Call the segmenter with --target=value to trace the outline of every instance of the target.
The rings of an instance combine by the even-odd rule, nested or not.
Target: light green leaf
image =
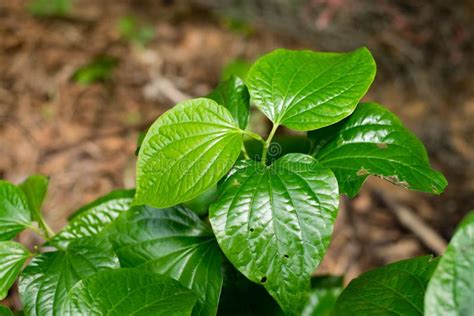
[[[337,299],[343,288],[343,281],[342,277],[326,276],[318,276],[311,279],[312,289],[308,300],[302,312],[302,316],[332,316],[335,303],[336,303]]]
[[[447,248],[438,265],[429,283],[425,297],[425,316],[467,316],[473,315],[474,311],[474,212],[471,212],[462,222]]]
[[[238,127],[228,110],[209,99],[199,98],[180,103],[157,119],[150,128],[141,146],[137,164],[137,191],[134,202],[136,205],[145,204],[157,207],[169,207],[190,200],[204,192],[218,182],[230,169],[239,156],[243,142],[242,132]]]
[[[49,178],[43,175],[38,174],[29,176],[24,182],[19,185],[20,189],[22,189],[27,199],[32,218],[37,221],[40,221],[41,215],[41,208],[47,192],[49,182]]]
[[[381,268],[375,269],[365,273],[350,282],[341,294],[337,300],[334,315],[360,316],[383,315],[423,315],[423,302],[424,294],[430,278],[439,261],[431,256],[423,256],[393,263]]]
[[[72,240],[84,237],[97,235],[99,233],[109,224],[119,216],[123,212],[127,211],[131,206],[135,191],[133,190],[116,190],[84,206],[77,211],[70,217],[70,221],[68,225],[50,240],[50,243],[64,248]]]
[[[69,313],[70,304],[68,293],[77,282],[102,270],[120,267],[117,258],[108,244],[97,238],[89,237],[91,238],[78,239],[71,242],[65,251],[50,252],[41,254],[33,259],[29,265],[23,272],[20,277],[19,288],[20,296],[26,315],[64,315]]]
[[[193,311],[193,315],[215,315],[216,313],[222,284],[221,259],[220,251],[210,227],[202,222],[192,211],[182,206],[177,206],[166,209],[156,209],[146,206],[137,206],[122,215],[104,231],[111,242],[116,253],[120,260],[122,267],[141,267],[151,271],[169,276],[176,280],[199,295],[197,303]]]
[[[23,230],[31,225],[31,216],[27,200],[22,190],[16,186],[6,181],[0,180],[0,241],[8,240],[14,237]]]
[[[6,306],[2,305],[0,305],[0,316],[13,316],[13,314],[11,310]]]
[[[171,278],[150,272],[133,269],[116,269],[114,270],[102,271],[80,282],[71,292],[71,298],[74,308],[72,315],[102,315],[117,316],[128,315],[183,316],[190,315],[196,300],[196,295]]]
[[[338,179],[341,193],[345,193],[351,197],[358,193],[362,184],[369,175],[376,175],[393,183],[410,189],[439,194],[443,191],[447,184],[446,180],[441,173],[431,168],[427,153],[423,145],[414,134],[409,131],[393,113],[376,103],[361,103],[350,117],[332,126],[309,133],[309,137],[314,141],[314,156],[322,164],[332,170]]]
[[[21,244],[13,241],[2,241],[0,244],[0,300],[3,300],[7,295],[10,288],[13,284],[17,278],[23,266],[26,261],[31,255],[28,249]]]
[[[283,310],[288,313],[298,313],[302,308],[310,287],[310,275],[319,264],[328,246],[338,206],[338,193],[337,182],[331,171],[320,166],[311,156],[300,154],[291,154],[283,157],[268,167],[254,161],[242,161],[236,165],[222,185],[218,200],[210,207],[210,221],[221,249],[236,268],[252,281],[262,284],[279,303]]]
[[[241,129],[245,129],[247,126],[249,116],[250,100],[249,101],[250,96],[247,88],[241,79],[235,76],[231,76],[230,78],[220,83],[207,97],[215,101],[229,110],[237,124],[239,125]]]
[[[274,51],[260,58],[251,68],[247,77],[247,83],[252,100],[259,109],[273,122],[278,125],[282,125],[295,130],[307,131],[327,126],[337,122],[352,113],[360,99],[365,95],[375,76],[376,66],[372,56],[366,48],[361,48],[352,52],[346,53],[327,53],[308,51],[295,51],[280,49]]]

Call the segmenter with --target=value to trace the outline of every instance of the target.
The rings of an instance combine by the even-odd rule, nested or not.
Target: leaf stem
[[[47,223],[41,214],[39,214],[39,224],[42,228],[43,229],[48,240],[55,235],[54,231],[51,228]]]
[[[264,146],[265,142],[261,136],[260,135],[250,131],[246,130],[243,132],[248,136],[260,142],[261,142]]]
[[[250,160],[250,158],[247,151],[244,142],[242,145],[242,152],[244,156],[245,159]]]
[[[278,124],[274,124],[270,133],[267,139],[264,143],[262,151],[262,157],[261,162],[265,167],[266,165],[267,153],[270,146],[272,140],[279,126]]]

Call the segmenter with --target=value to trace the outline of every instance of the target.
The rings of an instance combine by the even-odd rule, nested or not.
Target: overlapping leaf
[[[199,195],[217,183],[230,169],[238,157],[243,143],[242,131],[238,127],[229,111],[224,107],[209,99],[199,98],[180,103],[157,119],[150,128],[141,146],[137,164],[137,191],[134,203],[151,205],[157,207],[167,207],[187,201]]]
[[[182,206],[177,206],[165,209],[156,209],[145,206],[139,206],[131,209],[126,213],[122,215],[110,226],[103,233],[108,236],[123,267],[141,267],[157,273],[167,275],[175,279],[198,294],[198,301],[193,311],[193,315],[215,315],[217,308],[222,282],[220,251],[210,228],[206,225],[190,210]]]
[[[2,305],[0,305],[0,316],[13,316],[13,314],[11,310],[6,306]]]
[[[44,253],[34,258],[27,268],[21,274],[19,286],[20,295],[26,315],[66,315],[70,314],[70,307],[69,292],[76,283],[85,278],[105,269],[118,268],[119,264],[118,259],[110,248],[110,246],[99,239],[90,237],[90,238],[79,239],[71,242],[66,250],[53,252]]]
[[[6,181],[0,180],[0,241],[5,240],[9,240],[31,225],[31,216],[27,200],[22,190],[16,186]]]
[[[250,106],[249,93],[247,88],[241,79],[235,76],[231,76],[230,78],[220,83],[207,97],[215,101],[219,104],[222,105],[228,109],[232,115],[234,119],[241,129],[245,129],[247,126]]]
[[[375,76],[376,68],[375,63],[369,51],[365,47],[348,53],[325,53],[309,51],[293,51],[281,49],[276,50],[260,58],[251,68],[247,77],[247,82],[252,101],[266,116],[276,124],[285,126],[296,130],[307,131],[327,126],[337,122],[350,114],[367,91]]]
[[[22,183],[18,186],[23,190],[27,199],[29,208],[31,212],[31,215],[34,220],[39,221],[41,217],[41,208],[47,192],[49,181],[48,177],[38,174],[30,176]]]
[[[474,211],[464,219],[441,258],[428,286],[425,297],[425,316],[453,316],[472,315],[474,312]]]
[[[19,274],[24,264],[31,254],[22,244],[12,241],[4,241],[0,243],[0,300],[4,299],[7,295],[8,291],[15,281]]]
[[[334,307],[338,297],[343,288],[343,282],[342,277],[326,276],[319,276],[317,277],[313,277],[311,281],[312,287],[309,298],[302,312],[302,316],[332,316]]]
[[[78,210],[70,217],[70,221],[68,225],[51,239],[50,243],[64,247],[72,240],[84,237],[97,235],[100,232],[123,212],[128,210],[132,203],[135,191],[133,190],[116,190],[86,205]]]
[[[112,316],[133,315],[176,316],[189,316],[196,301],[196,295],[176,281],[168,277],[145,271],[132,269],[116,269],[114,270],[102,271],[80,282],[70,293],[73,309],[72,315],[107,315]]]
[[[423,145],[414,134],[404,127],[398,118],[388,110],[375,103],[361,103],[350,117],[330,127],[310,132],[309,136],[314,142],[314,155],[318,161],[333,171],[338,180],[341,193],[345,193],[352,197],[358,193],[362,184],[369,175],[377,175],[397,185],[420,191],[439,194],[443,191],[447,184],[446,180],[441,173],[432,169],[425,149]]]
[[[359,315],[363,316],[380,315],[423,315],[423,306],[424,294],[430,278],[437,264],[438,260],[434,259],[430,256],[424,256],[411,259],[400,261],[365,273],[352,281],[341,294],[336,303],[334,315]]]
[[[220,246],[230,261],[250,280],[264,285],[269,292],[279,303],[286,313],[296,313],[302,310],[310,285],[310,275],[322,259],[329,242],[338,206],[338,193],[337,182],[332,172],[320,166],[312,157],[301,154],[285,155],[268,168],[254,161],[243,161],[236,165],[222,186],[218,201],[210,208],[210,220]]]

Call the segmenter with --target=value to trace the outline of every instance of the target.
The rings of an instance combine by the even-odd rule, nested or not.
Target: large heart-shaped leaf
[[[283,125],[292,129],[306,131],[315,129],[330,125],[342,119],[350,114],[367,91],[375,76],[376,68],[375,63],[369,51],[364,47],[349,53],[325,53],[309,51],[293,51],[281,49],[276,50],[260,58],[251,68],[246,78],[252,101],[271,121],[278,125]]]
[[[247,88],[241,79],[235,76],[231,76],[230,78],[220,83],[207,97],[215,101],[219,104],[222,105],[228,109],[241,129],[245,129],[248,122],[250,103],[250,96]]]
[[[26,261],[31,255],[28,249],[21,244],[13,241],[4,241],[0,243],[0,300],[4,299],[7,295],[8,291],[15,281],[19,274],[23,266]]]
[[[309,136],[314,142],[314,155],[318,161],[333,171],[338,180],[341,193],[345,193],[352,197],[358,193],[362,184],[369,175],[376,175],[396,184],[410,189],[439,194],[443,191],[447,184],[446,180],[441,173],[432,169],[425,148],[415,135],[408,130],[392,112],[375,103],[361,103],[350,117],[332,126],[322,129],[310,132]]]
[[[157,119],[148,131],[140,149],[137,165],[137,190],[134,204],[145,204],[157,207],[169,207],[190,200],[202,193],[217,183],[230,169],[239,156],[243,142],[242,132],[235,122],[230,112],[224,107],[209,99],[199,98],[180,103]]]
[[[23,190],[27,199],[32,218],[37,221],[41,221],[41,208],[47,192],[49,182],[49,178],[45,176],[37,174],[38,175],[31,175],[22,183],[18,186]]]
[[[104,269],[119,268],[119,262],[109,245],[99,239],[90,237],[91,238],[78,239],[71,242],[66,250],[53,252],[44,253],[34,258],[21,275],[19,286],[20,295],[26,315],[59,315],[68,314],[70,306],[70,302],[68,298],[68,293],[77,282]]]
[[[6,181],[0,180],[0,241],[5,240],[9,240],[31,225],[31,216],[27,200],[22,190],[16,186]]]
[[[474,311],[474,211],[463,220],[458,229],[440,260],[438,265],[429,283],[425,297],[425,316],[450,316],[471,315]]]
[[[123,267],[142,267],[157,273],[167,275],[175,279],[198,294],[198,302],[193,311],[193,315],[212,315],[216,314],[222,282],[220,251],[210,227],[202,222],[194,212],[182,206],[177,206],[165,209],[156,209],[146,206],[137,206],[123,214],[103,232],[108,236]]]
[[[132,203],[135,192],[134,190],[116,190],[84,206],[77,211],[70,217],[70,221],[68,225],[50,240],[50,243],[64,248],[72,240],[84,237],[97,235],[100,232],[123,212],[128,210]]]
[[[74,309],[71,315],[101,315],[117,316],[128,315],[189,316],[196,301],[196,295],[176,281],[168,277],[145,271],[134,269],[116,269],[114,270],[102,271],[80,282],[70,293],[72,304]]]
[[[337,182],[331,170],[322,167],[310,156],[302,154],[291,154],[283,157],[268,167],[254,161],[242,161],[231,171],[229,176],[222,185],[218,200],[210,208],[210,220],[220,246],[230,261],[250,280],[264,285],[269,292],[279,303],[286,313],[296,313],[301,310],[309,290],[311,274],[320,262],[328,246],[338,206],[338,191]]]
[[[423,304],[424,294],[430,278],[437,264],[438,260],[431,257],[433,256],[424,256],[393,263],[383,267],[365,273],[350,282],[350,283],[337,299],[334,315],[352,315],[356,316],[387,315],[423,315]]]

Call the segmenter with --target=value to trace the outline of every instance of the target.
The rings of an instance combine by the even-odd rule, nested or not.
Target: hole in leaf
[[[267,277],[265,276],[261,278],[260,282],[262,283],[266,283],[267,281]]]
[[[250,232],[254,232],[254,228],[250,228],[249,230]]]
[[[290,255],[286,254],[282,257],[287,258],[289,258],[289,256]]]

